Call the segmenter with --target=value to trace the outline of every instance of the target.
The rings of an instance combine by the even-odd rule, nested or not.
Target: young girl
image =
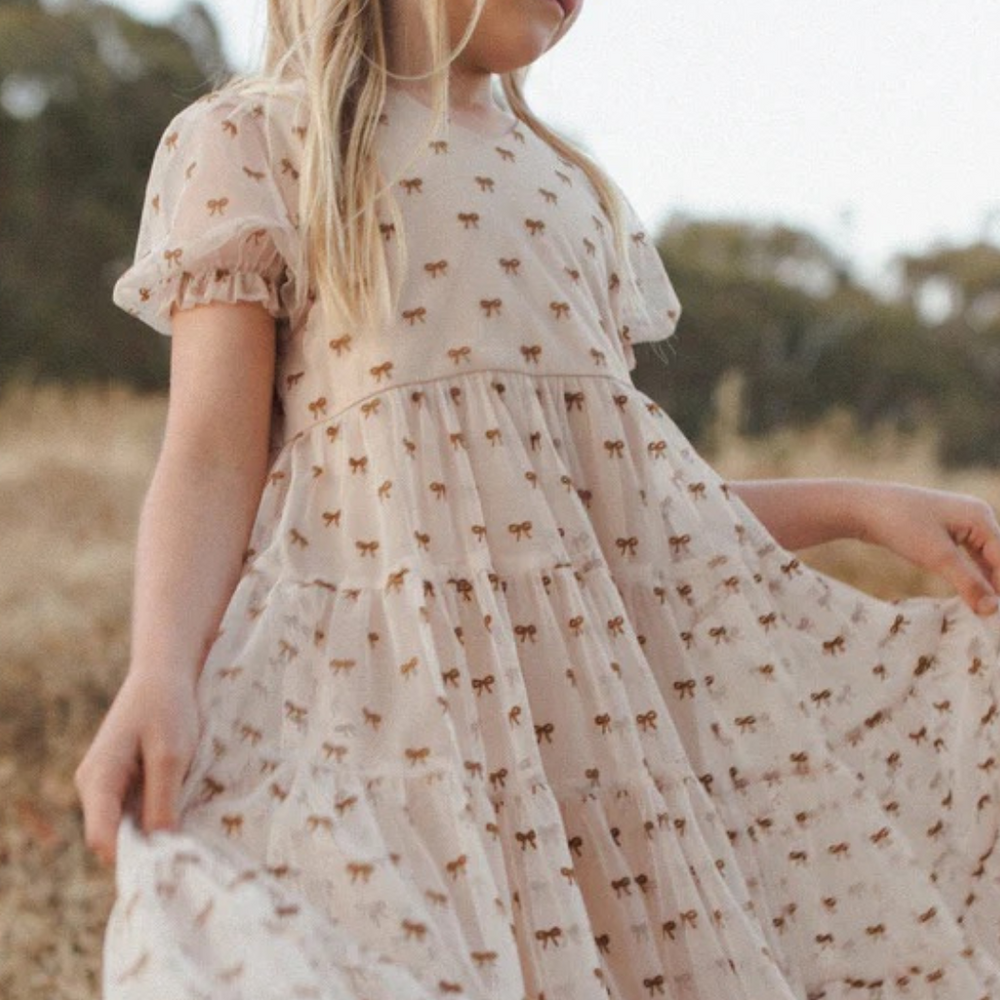
[[[594,163],[534,116],[522,93],[526,72],[581,16],[579,0],[270,0],[266,72],[191,103],[168,124],[152,165],[134,264],[116,283],[114,301],[173,341],[170,415],[138,538],[132,657],[126,678],[77,774],[89,847],[115,866],[118,894],[105,934],[105,998],[307,998],[323,1000],[848,1000],[1000,999],[1000,692],[996,589],[1000,581],[1000,530],[988,505],[957,494],[857,481],[723,482],[632,378],[634,343],[670,337],[682,308],[656,250],[627,199]],[[874,541],[948,577],[959,593],[950,600],[879,601],[809,569],[791,551],[842,535]]]

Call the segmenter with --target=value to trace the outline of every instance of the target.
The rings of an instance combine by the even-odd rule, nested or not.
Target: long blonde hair
[[[383,178],[377,158],[377,125],[386,100],[388,76],[413,80],[390,72],[387,62],[386,19],[388,0],[269,0],[263,66],[249,73],[226,73],[215,81],[215,91],[237,94],[290,93],[305,83],[307,120],[299,182],[299,258],[293,265],[297,290],[318,301],[324,314],[355,331],[380,327],[395,311],[385,258],[385,242],[373,207],[397,178]],[[578,166],[590,181],[612,229],[621,290],[644,312],[629,255],[624,210],[615,185],[596,162],[534,115],[523,94],[529,65],[499,75],[505,108],[568,161]],[[416,4],[422,15],[432,63],[430,71],[432,112],[427,137],[443,123],[448,107],[448,65],[470,39],[486,0],[475,0],[475,9],[455,52],[450,52],[445,0],[404,0]],[[393,198],[385,206],[394,221],[401,269],[407,265],[406,236]]]

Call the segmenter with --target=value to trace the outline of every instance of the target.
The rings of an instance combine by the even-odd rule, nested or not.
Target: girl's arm
[[[734,481],[728,486],[742,499],[782,547],[796,550],[840,538],[851,538],[884,546],[920,566],[947,579],[976,613],[989,614],[997,610],[997,591],[1000,587],[1000,527],[992,507],[983,500],[961,494],[894,483],[854,479],[784,479]]]
[[[783,548],[796,550],[840,538],[859,538],[864,530],[861,509],[864,505],[864,496],[875,483],[851,479],[777,479],[773,480],[749,480],[730,482],[729,487],[742,499]]]
[[[179,311],[172,319],[171,377],[167,421],[160,455],[143,507],[137,539],[133,595],[131,656],[128,671],[90,747],[73,775],[83,807],[86,845],[108,865],[116,860],[117,835],[127,794],[136,780],[142,787],[141,822],[145,832],[175,826],[180,789],[200,737],[195,684],[226,605],[237,582],[266,471],[274,367],[275,321],[261,304],[253,302],[214,302]]]
[[[143,509],[137,543],[130,672],[179,674],[195,680],[241,571],[243,556],[266,475],[275,351],[275,321],[259,303],[215,303],[177,312],[172,319],[173,336],[169,404],[162,450]]]

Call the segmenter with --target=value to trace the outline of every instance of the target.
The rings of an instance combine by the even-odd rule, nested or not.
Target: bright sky
[[[621,184],[652,231],[674,212],[804,226],[857,260],[863,278],[878,281],[892,252],[923,250],[935,240],[959,242],[985,236],[1000,244],[1000,4],[995,0],[839,0],[835,3],[770,0],[734,4],[729,0],[588,0],[572,31],[532,68],[526,94],[539,114],[586,146]],[[230,61],[244,69],[255,61],[263,32],[265,0],[205,0],[221,24]],[[117,0],[121,5],[146,20],[164,21],[179,9],[178,0]]]

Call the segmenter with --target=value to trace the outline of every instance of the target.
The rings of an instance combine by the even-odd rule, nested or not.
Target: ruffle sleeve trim
[[[114,301],[129,314],[143,321],[163,335],[172,335],[171,312],[213,302],[261,302],[273,317],[280,320],[288,315],[279,286],[273,279],[255,271],[235,271],[222,268],[212,268],[204,271],[186,272],[157,281],[150,287],[139,287],[133,296],[123,292],[116,292]]]
[[[171,311],[216,301],[235,303],[240,301],[261,302],[276,320],[290,316],[290,302],[295,282],[275,241],[284,235],[278,227],[260,226],[260,220],[242,220],[240,224],[206,233],[182,246],[177,242],[171,247],[162,242],[141,252],[133,266],[120,276],[113,289],[112,300],[129,314],[141,320],[163,335],[171,335]]]
[[[285,147],[268,148],[263,127],[249,106],[194,102],[176,116],[165,129],[151,165],[133,261],[114,283],[112,302],[163,335],[171,335],[171,312],[213,302],[260,302],[276,320],[285,318],[298,309],[293,301],[298,234],[287,203],[273,175],[272,164]]]
[[[273,280],[259,273],[251,271],[228,271],[224,269],[213,270],[194,273],[184,272],[173,295],[161,296],[161,304],[157,314],[157,319],[169,328],[171,308],[175,305],[178,310],[215,301],[232,302],[259,302],[264,304],[270,314],[278,319],[285,315],[278,289]]]

